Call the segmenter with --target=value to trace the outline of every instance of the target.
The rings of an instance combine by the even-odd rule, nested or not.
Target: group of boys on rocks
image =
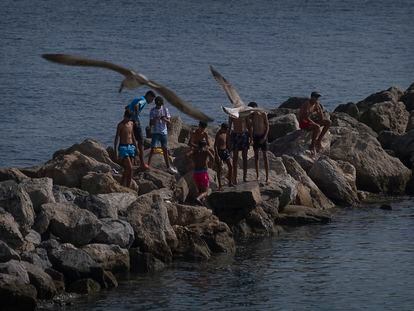
[[[197,202],[202,205],[208,193],[209,186],[208,163],[214,161],[217,168],[219,190],[222,190],[221,172],[223,163],[227,164],[228,172],[228,187],[238,184],[237,173],[239,150],[242,154],[243,182],[247,182],[247,158],[249,147],[253,145],[256,175],[256,180],[259,180],[259,151],[262,151],[267,184],[269,177],[269,165],[267,156],[269,125],[266,111],[254,109],[247,118],[235,118],[229,117],[228,123],[222,123],[215,137],[214,145],[211,147],[209,135],[206,130],[208,124],[200,120],[198,128],[192,133],[188,143],[191,149],[186,155],[193,161],[193,178],[198,190]],[[168,108],[165,107],[163,98],[155,95],[154,91],[148,91],[144,96],[135,99],[125,107],[124,118],[118,125],[114,143],[115,157],[120,159],[124,170],[122,175],[121,184],[127,187],[131,187],[133,164],[138,151],[140,170],[146,170],[150,168],[151,160],[156,149],[160,144],[167,169],[170,173],[177,174],[177,169],[172,166],[169,159],[167,146],[168,140],[168,128],[171,118]],[[313,155],[321,150],[321,141],[331,125],[330,120],[324,118],[323,109],[319,102],[320,93],[312,92],[310,98],[302,104],[299,113],[299,127],[312,133],[312,139],[309,149]],[[155,107],[150,110],[151,146],[147,164],[144,162],[143,149],[143,135],[141,126],[140,115],[145,106],[155,101]],[[247,105],[252,108],[258,108],[257,102],[251,102]]]

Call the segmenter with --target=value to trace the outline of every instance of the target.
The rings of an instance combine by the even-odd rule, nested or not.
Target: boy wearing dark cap
[[[325,118],[324,117],[323,111],[322,107],[319,102],[319,97],[321,97],[320,93],[313,91],[311,95],[310,99],[303,103],[300,109],[299,114],[299,124],[300,128],[305,130],[312,131],[312,140],[310,146],[310,150],[314,153],[320,151],[321,147],[321,141],[331,125],[331,121]],[[322,126],[322,130],[320,129]]]

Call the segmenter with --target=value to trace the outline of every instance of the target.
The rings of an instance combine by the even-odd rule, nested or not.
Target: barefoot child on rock
[[[218,182],[219,190],[222,190],[221,174],[222,168],[222,162],[226,163],[228,168],[228,173],[227,177],[229,186],[233,186],[232,179],[232,171],[233,169],[231,161],[231,155],[229,149],[230,141],[228,123],[223,123],[220,128],[216,135],[214,144],[215,156],[217,167]]]

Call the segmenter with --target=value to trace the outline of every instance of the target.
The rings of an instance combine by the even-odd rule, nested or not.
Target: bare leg
[[[237,185],[237,176],[238,160],[238,151],[236,148],[233,152],[233,180],[233,184]]]
[[[269,165],[267,153],[267,150],[263,150],[262,153],[263,151],[263,157],[265,170],[266,178],[266,183],[268,182],[269,176]]]
[[[199,194],[196,199],[196,200],[199,204],[204,205],[204,200],[208,193],[208,188],[203,188],[199,189]]]
[[[315,154],[315,149],[317,138],[320,132],[320,129],[318,125],[313,125],[309,128],[312,130],[312,140],[309,148],[313,154],[314,152]]]
[[[148,167],[150,165],[154,150],[154,148],[151,148],[148,158]]]
[[[162,146],[163,153],[163,155],[167,168],[171,167],[170,166],[169,158],[168,154],[168,150],[166,146],[165,146],[163,148]]]
[[[228,184],[229,186],[233,186],[232,177],[233,167],[230,159],[229,158],[226,162],[228,169],[228,177],[227,175],[228,180]]]
[[[242,152],[243,166],[243,181],[246,182],[247,180],[247,155],[248,149],[244,149]]]
[[[256,180],[260,179],[259,178],[259,149],[254,149],[254,156],[255,164],[256,176]]]
[[[322,146],[321,145],[322,140],[324,136],[327,132],[329,128],[331,125],[331,121],[329,120],[322,120],[320,124],[323,126],[322,132],[319,135],[316,141],[316,147],[318,150],[318,151],[320,150]]]
[[[130,158],[129,157],[125,157],[122,162],[123,163],[124,171],[121,180],[122,185],[127,186],[125,187],[130,187],[132,179],[132,163]]]
[[[137,143],[138,147],[138,153],[140,162],[140,166],[143,167],[144,167],[144,156],[143,156],[144,154],[143,145],[141,141],[140,141]]]
[[[216,159],[217,171],[218,186],[218,190],[222,190],[221,174],[222,168],[222,161],[220,159]]]

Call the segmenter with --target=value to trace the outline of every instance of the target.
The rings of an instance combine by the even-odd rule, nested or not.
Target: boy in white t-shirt
[[[162,97],[158,96],[155,99],[155,103],[156,107],[152,108],[150,112],[150,122],[152,138],[151,144],[151,148],[148,160],[148,165],[150,165],[151,159],[155,149],[159,143],[162,149],[164,158],[168,171],[176,175],[177,170],[171,166],[168,154],[167,144],[168,140],[168,131],[167,126],[170,122],[170,115],[168,109],[164,106],[164,102]]]

